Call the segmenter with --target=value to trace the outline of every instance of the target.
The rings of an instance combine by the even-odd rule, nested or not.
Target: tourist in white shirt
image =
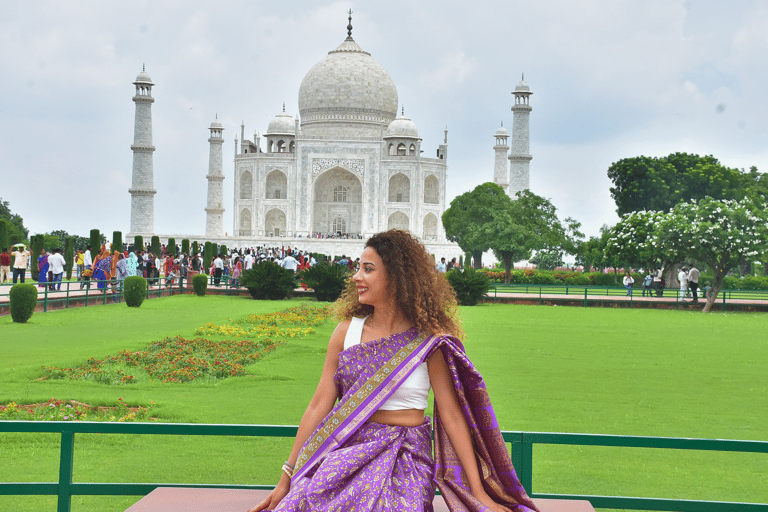
[[[60,290],[64,271],[64,267],[66,263],[65,260],[61,254],[61,249],[57,248],[53,250],[53,254],[48,257],[49,271],[53,274],[52,289],[55,287],[58,290]]]
[[[221,277],[223,273],[224,266],[223,261],[221,257],[223,255],[217,255],[214,261],[214,286],[220,286]]]
[[[688,271],[687,267],[682,267],[678,274],[678,280],[680,284],[680,295],[679,297],[680,301],[684,301],[687,293],[688,287]]]
[[[295,274],[299,263],[291,254],[285,256],[282,262],[282,266],[288,270]]]

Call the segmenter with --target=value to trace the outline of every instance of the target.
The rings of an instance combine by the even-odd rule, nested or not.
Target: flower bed
[[[112,422],[151,421],[156,419],[151,416],[155,403],[151,401],[149,407],[137,406],[127,406],[124,402],[122,397],[115,406],[95,406],[72,400],[68,401],[52,399],[45,403],[22,405],[12,402],[5,405],[0,405],[0,420],[53,421],[107,421]]]

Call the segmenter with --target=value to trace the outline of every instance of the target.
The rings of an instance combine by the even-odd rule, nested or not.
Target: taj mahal
[[[224,126],[216,118],[208,128],[210,144],[205,234],[166,234],[159,238],[208,240],[233,247],[270,246],[299,246],[317,253],[357,255],[364,248],[359,239],[392,228],[405,229],[419,237],[431,253],[451,258],[462,253],[458,245],[446,240],[441,218],[447,206],[448,151],[447,128],[441,145],[424,157],[418,128],[399,106],[397,87],[388,72],[352,38],[351,12],[346,39],[309,70],[300,84],[298,102],[300,115],[295,118],[283,110],[272,119],[262,136],[255,132],[252,139],[246,138],[244,122],[240,127],[239,139],[234,139],[234,193],[230,204],[225,199],[223,166]],[[154,209],[152,123],[152,80],[144,69],[136,78],[133,166],[130,235],[154,236]],[[511,153],[507,141],[509,134],[502,125],[495,134],[493,181],[503,187],[510,196],[529,187],[529,97],[532,93],[523,79],[513,93],[515,98]],[[234,226],[225,230],[223,215],[228,203],[233,207]]]

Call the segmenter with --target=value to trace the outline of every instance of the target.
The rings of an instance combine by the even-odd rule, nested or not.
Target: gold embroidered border
[[[327,440],[334,434],[344,420],[352,414],[368,398],[375,392],[379,384],[383,380],[420,346],[427,337],[427,333],[419,333],[415,339],[397,351],[395,355],[373,375],[332,415],[321,429],[313,433],[313,437],[304,447],[295,464],[294,474],[298,472]]]

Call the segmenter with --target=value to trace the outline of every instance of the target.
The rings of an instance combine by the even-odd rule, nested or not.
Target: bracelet
[[[286,464],[284,464],[281,469],[289,478],[292,478],[293,474],[293,469]]]
[[[283,464],[286,466],[287,466],[292,470],[296,469],[295,468],[295,466],[287,461],[286,460]]]

